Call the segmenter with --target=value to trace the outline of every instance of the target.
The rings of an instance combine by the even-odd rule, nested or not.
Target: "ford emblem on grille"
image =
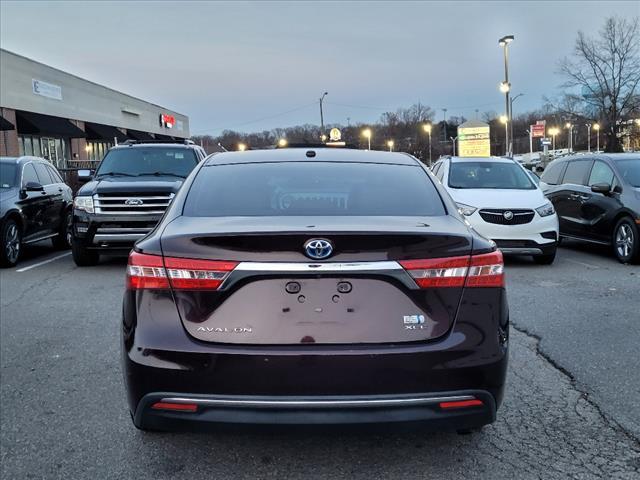
[[[136,206],[143,205],[144,201],[138,198],[129,198],[125,202],[124,201],[125,205]]]
[[[512,220],[514,216],[513,212],[509,211],[505,211],[503,214],[503,217],[508,221]]]
[[[307,256],[313,259],[324,259],[330,256],[333,251],[333,247],[330,241],[323,239],[311,239],[304,243],[304,249]]]

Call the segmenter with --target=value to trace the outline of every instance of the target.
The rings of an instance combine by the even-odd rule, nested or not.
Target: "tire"
[[[6,268],[15,266],[18,262],[21,253],[22,237],[19,225],[14,219],[7,219],[2,226],[0,234],[0,267]]]
[[[98,252],[89,250],[84,247],[81,242],[77,241],[73,241],[71,245],[72,255],[74,261],[76,265],[80,267],[89,266],[94,266],[98,264],[100,256]]]
[[[619,220],[614,229],[612,239],[612,243],[615,256],[622,263],[637,263],[640,259],[640,238],[636,224],[630,217],[624,217]]]
[[[57,236],[52,238],[52,242],[55,249],[62,250],[66,250],[71,248],[72,242],[72,214],[71,210],[65,211],[65,213],[60,226],[59,231]]]
[[[539,265],[550,265],[554,262],[556,255],[557,250],[555,248],[552,253],[541,255],[536,255],[532,257],[535,263]]]

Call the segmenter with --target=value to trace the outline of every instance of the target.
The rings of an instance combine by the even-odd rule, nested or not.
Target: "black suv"
[[[618,260],[623,263],[634,263],[640,261],[640,154],[628,153],[624,154],[599,154],[575,156],[555,160],[546,169],[541,178],[540,187],[553,204],[558,216],[561,237],[578,239],[600,244],[611,245]]]
[[[79,171],[79,180],[88,182],[80,188],[74,200],[73,219],[73,239],[72,250],[75,263],[79,266],[88,266],[98,264],[100,253],[116,254],[128,252],[135,241],[141,238],[153,229],[188,175],[198,163],[206,157],[205,151],[190,140],[178,142],[141,142],[129,141],[110,149],[92,176],[90,171]]]
[[[70,231],[72,196],[72,189],[65,184],[59,173],[51,163],[39,157],[25,156],[21,157],[0,157],[0,267],[12,267],[18,262],[22,245],[51,238],[55,247],[60,249],[69,248],[71,239]]]

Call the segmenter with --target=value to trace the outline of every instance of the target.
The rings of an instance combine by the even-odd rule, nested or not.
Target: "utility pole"
[[[322,96],[320,97],[319,102],[320,110],[321,130],[321,135],[324,134],[324,127],[323,108],[323,101],[326,95],[328,95],[328,92],[324,92]]]
[[[514,39],[514,35],[508,35],[499,39],[499,45],[503,47],[504,57],[504,68],[505,74],[504,81],[500,84],[500,89],[505,95],[505,106],[508,123],[512,123],[512,119],[510,97],[510,90],[511,86],[509,80],[508,57],[508,46]],[[512,138],[507,138],[507,155],[511,157],[513,156]]]

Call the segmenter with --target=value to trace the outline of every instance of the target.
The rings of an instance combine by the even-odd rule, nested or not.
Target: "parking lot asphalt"
[[[619,265],[605,250],[569,243],[561,248],[554,266],[537,266],[525,258],[507,261],[508,291],[513,327],[506,399],[495,423],[478,433],[463,436],[453,433],[338,431],[273,432],[269,431],[197,434],[143,433],[132,427],[127,410],[119,360],[119,326],[125,259],[108,259],[97,267],[77,269],[69,256],[40,245],[29,248],[18,268],[0,271],[0,458],[2,478],[135,478],[139,479],[286,478],[636,478],[640,475],[640,380],[637,349],[640,332],[638,296],[640,267]]]

